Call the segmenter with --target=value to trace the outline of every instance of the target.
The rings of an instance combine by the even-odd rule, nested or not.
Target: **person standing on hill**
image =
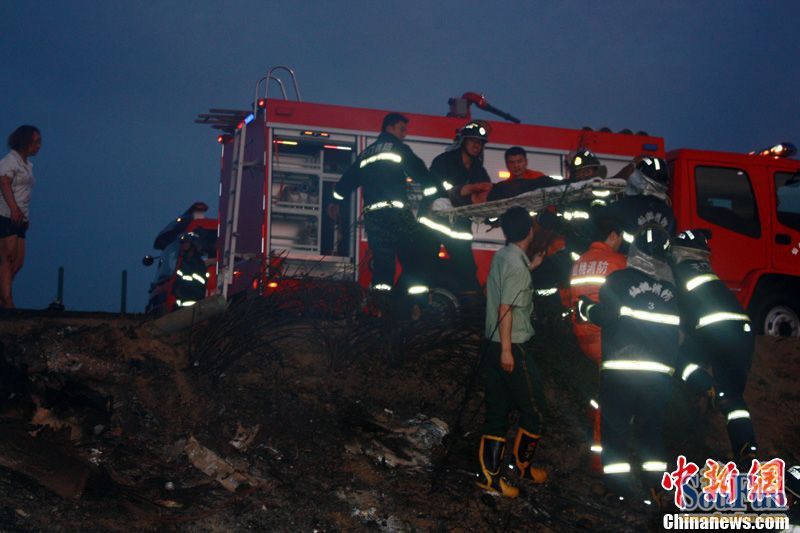
[[[31,158],[39,152],[42,142],[41,134],[38,128],[28,125],[22,125],[12,132],[8,139],[9,153],[0,160],[0,308],[11,309],[15,307],[12,292],[13,279],[23,266],[25,253],[25,238],[29,223],[29,204],[34,181]]]

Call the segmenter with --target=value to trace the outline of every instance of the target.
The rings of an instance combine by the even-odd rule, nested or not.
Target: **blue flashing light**
[[[255,118],[254,114],[252,113],[250,113],[244,120],[245,124],[248,124],[252,122]]]

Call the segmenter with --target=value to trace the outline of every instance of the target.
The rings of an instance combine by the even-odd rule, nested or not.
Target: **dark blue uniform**
[[[690,380],[695,371],[702,371],[701,366],[710,366],[713,370],[718,405],[726,419],[727,428],[734,454],[740,458],[752,457],[756,451],[755,437],[750,413],[743,397],[754,349],[754,337],[749,319],[733,294],[715,274],[708,261],[691,259],[683,261],[672,267],[678,289],[681,324],[685,338],[680,350],[682,363],[681,376],[685,382]]]
[[[627,195],[610,205],[614,217],[621,222],[625,242],[621,251],[625,254],[628,245],[643,226],[650,224],[658,224],[671,236],[675,234],[676,224],[674,214],[671,208],[664,200],[652,195]]]
[[[665,471],[667,458],[663,446],[662,429],[672,376],[675,371],[679,339],[679,320],[676,288],[672,283],[658,280],[643,272],[630,267],[609,274],[599,293],[599,304],[589,307],[588,319],[602,328],[602,355],[600,389],[602,460],[606,483],[614,490],[625,493],[631,490],[632,483],[631,472],[641,470],[647,483],[653,486]],[[632,464],[627,453],[632,434],[631,419],[637,426],[640,465]]]
[[[422,231],[413,214],[407,194],[407,177],[426,187],[435,186],[424,162],[402,141],[393,135],[383,131],[374,143],[368,146],[357,158],[334,187],[334,200],[341,201],[359,187],[363,187],[364,209],[364,224],[373,258],[372,263],[372,287],[389,290],[394,286],[395,262],[397,257],[404,269],[404,274],[416,280],[423,277],[430,254],[423,254],[417,245]]]
[[[454,207],[471,204],[471,195],[461,196],[461,190],[464,185],[491,181],[489,176],[479,159],[475,159],[468,170],[464,165],[462,159],[462,151],[458,149],[442,153],[434,159],[431,165],[431,173],[442,191],[446,193]],[[455,239],[443,233],[438,233],[432,236],[440,241],[447,249],[450,255],[449,267],[442,274],[441,284],[458,292],[467,291],[479,291],[480,287],[477,280],[477,268],[472,251],[471,240]],[[452,225],[453,229],[459,232],[471,233],[471,223],[469,219],[463,218],[457,218]]]

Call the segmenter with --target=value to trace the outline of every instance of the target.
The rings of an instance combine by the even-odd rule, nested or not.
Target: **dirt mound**
[[[551,412],[537,458],[551,474],[544,486],[522,485],[522,496],[513,502],[484,495],[474,487],[477,447],[482,419],[482,390],[474,386],[464,401],[478,355],[479,323],[467,317],[454,327],[433,321],[388,326],[385,320],[347,317],[331,320],[284,313],[259,300],[244,300],[222,317],[168,338],[153,338],[144,318],[112,319],[22,318],[0,322],[4,361],[27,376],[25,382],[3,380],[2,425],[52,444],[53,454],[67,447],[86,468],[86,486],[72,499],[62,497],[16,468],[0,468],[0,525],[6,529],[91,530],[171,529],[199,531],[243,530],[332,530],[375,529],[387,531],[451,529],[559,531],[581,529],[642,531],[658,523],[658,518],[637,507],[621,507],[608,501],[599,479],[587,472],[589,436],[586,406],[595,386],[594,370],[565,335],[540,335],[536,346]],[[761,338],[747,393],[764,455],[796,463],[800,426],[792,414],[800,403],[794,378],[800,365],[800,344],[795,340]],[[697,461],[728,453],[722,417],[677,387],[671,410],[670,442]]]

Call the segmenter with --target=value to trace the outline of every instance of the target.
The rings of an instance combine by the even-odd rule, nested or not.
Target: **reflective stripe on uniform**
[[[568,221],[574,219],[589,219],[590,217],[589,212],[576,210],[574,211],[567,211],[563,212],[563,218]]]
[[[423,195],[427,197],[428,196],[430,196],[436,193],[437,189],[436,187],[428,187],[423,190]]]
[[[623,305],[620,309],[620,316],[627,316],[639,320],[676,326],[680,324],[680,320],[679,316],[670,314],[658,313],[634,309]]]
[[[695,277],[686,282],[686,290],[691,291],[703,284],[712,281],[720,279],[716,275],[712,274],[703,274]]]
[[[366,166],[375,162],[382,161],[390,161],[395,163],[399,163],[402,161],[402,157],[397,154],[389,152],[382,152],[384,153],[379,153],[362,160],[360,164],[360,168],[364,168]]]
[[[584,276],[570,279],[570,283],[572,286],[583,285],[600,285],[605,284],[606,278],[602,276]]]
[[[623,231],[622,236],[623,240],[628,243],[633,243],[634,241],[634,237],[633,235]]]
[[[658,362],[642,360],[612,360],[602,362],[601,367],[602,370],[619,370],[642,371],[646,371],[663,373],[671,375],[674,373],[674,368]]]
[[[442,184],[442,185],[446,192],[452,189],[453,189],[453,185],[447,181],[443,181]]]
[[[191,276],[194,280],[204,285],[206,284],[206,279],[199,275],[195,273],[194,272]]]
[[[593,444],[590,448],[591,452],[596,453],[602,453],[603,448],[602,447],[601,445]]]
[[[344,196],[343,196],[335,191],[333,193],[333,198],[336,200],[344,200]]]
[[[180,307],[187,307],[192,306],[196,304],[196,301],[190,300],[183,301],[179,300],[176,300],[176,305]]]
[[[741,419],[750,419],[750,413],[746,410],[735,410],[728,413],[727,418],[727,422],[730,422],[734,420]]]
[[[550,296],[555,294],[558,292],[558,288],[547,288],[545,289],[537,289],[536,291],[536,295],[541,296]]]
[[[647,461],[642,463],[642,470],[650,472],[665,472],[667,469],[667,463],[660,461]]]
[[[383,291],[390,291],[392,290],[392,286],[387,284],[377,284],[370,287],[374,290]]]
[[[395,208],[402,209],[404,206],[403,202],[393,200],[391,201],[382,201],[374,203],[364,207],[364,212],[367,212],[387,208]]]
[[[631,470],[631,465],[628,463],[611,463],[603,466],[603,474],[612,474],[629,473]]]
[[[688,379],[692,373],[700,368],[698,365],[691,363],[693,364],[688,364],[685,368],[682,373],[681,378],[684,382],[688,380]]]
[[[413,285],[415,286],[410,286],[407,291],[408,294],[412,295],[421,294],[429,292],[429,288],[427,286],[421,285]]]
[[[730,320],[739,321],[749,321],[750,319],[748,315],[739,313],[723,312],[715,312],[700,318],[696,327],[698,329],[717,322]]]
[[[455,231],[444,225],[433,221],[425,217],[420,217],[419,222],[429,228],[442,233],[452,238],[459,240],[472,240],[473,237],[471,233]]]

